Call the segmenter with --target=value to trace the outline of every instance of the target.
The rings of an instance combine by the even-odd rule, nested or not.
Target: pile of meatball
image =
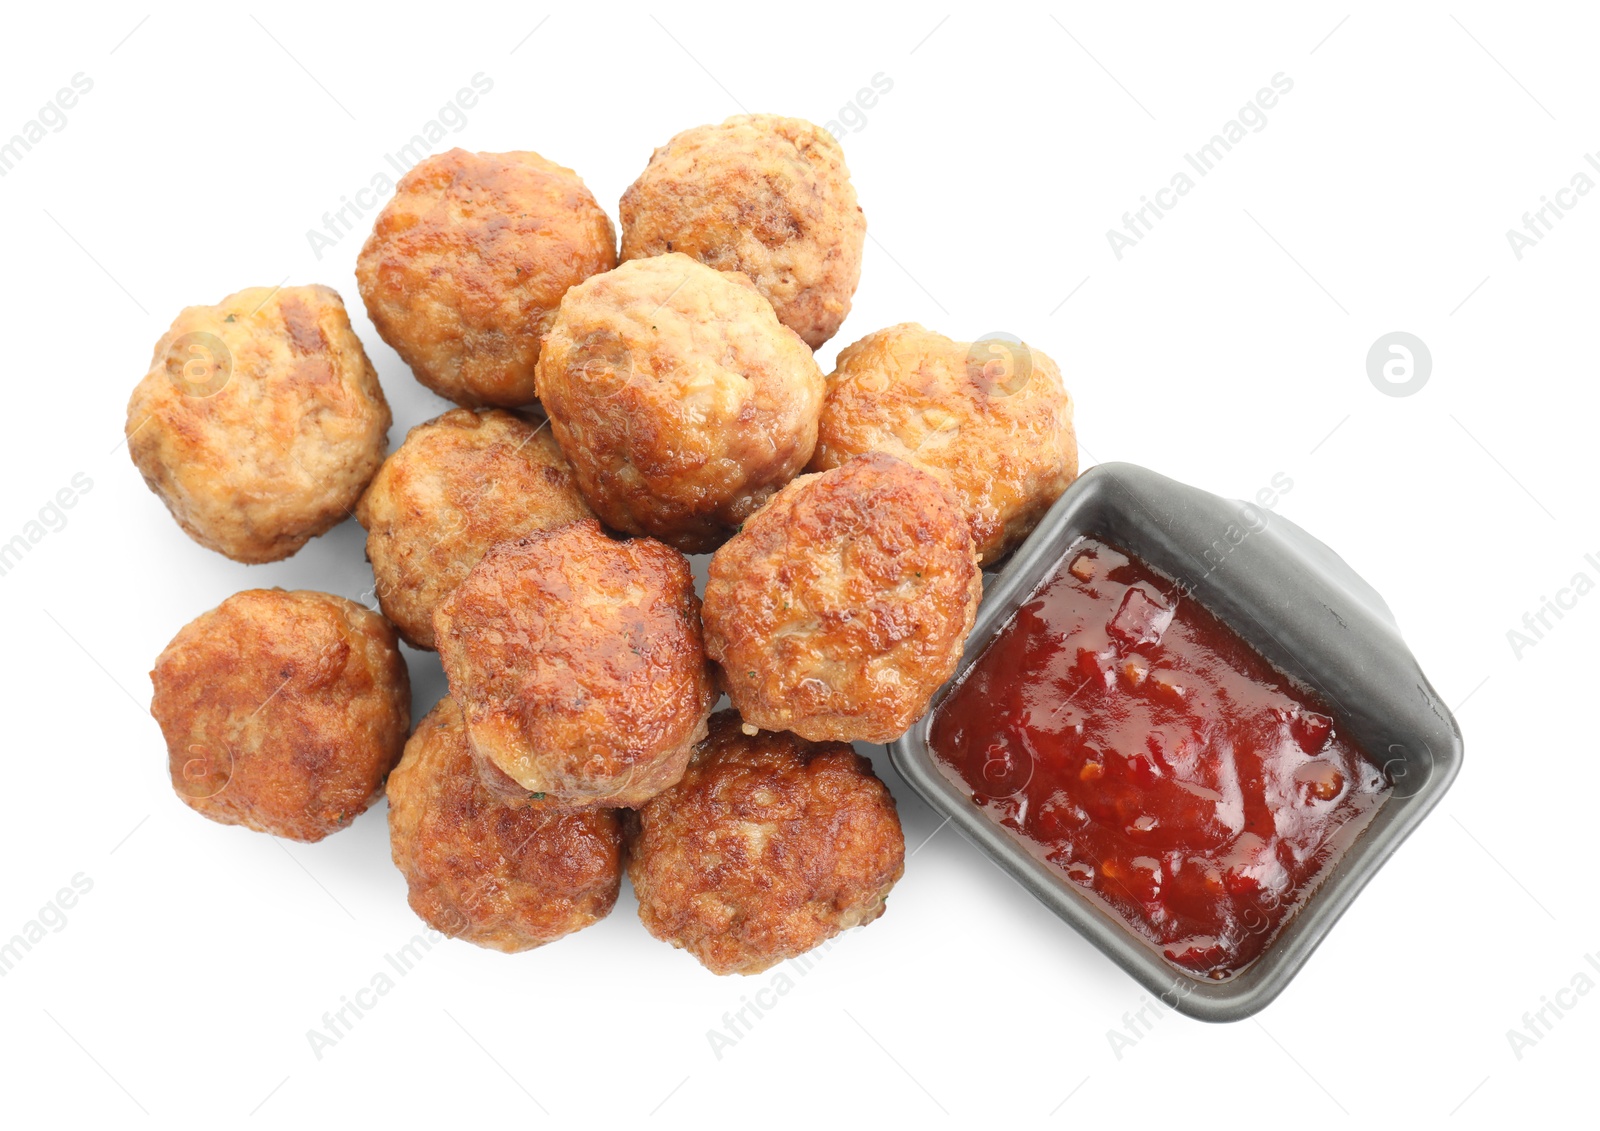
[[[339,831],[386,793],[393,855],[416,913],[438,932],[510,953],[549,943],[608,915],[627,871],[645,928],[718,973],[756,973],[879,916],[905,861],[895,799],[850,742],[888,743],[914,723],[957,666],[982,593],[982,572],[1017,545],[1078,473],[1071,401],[1050,358],[1014,340],[959,342],[909,323],[871,333],[844,349],[827,377],[812,355],[845,321],[858,282],[866,226],[837,141],[802,119],[752,114],[682,132],[659,149],[620,201],[620,255],[612,222],[574,172],[531,152],[441,154],[402,177],[358,257],[357,284],[372,324],[425,386],[460,406],[416,427],[387,455],[390,408],[338,294],[324,285],[250,289],[178,314],[127,407],[128,448],[146,482],[193,541],[243,563],[280,561],[351,515],[364,527],[378,609],[314,590],[248,589],[187,624],[155,661],[153,702],[177,796],[209,819],[304,842]],[[449,690],[414,730],[402,642],[439,653]],[[685,554],[711,554],[703,596]]]

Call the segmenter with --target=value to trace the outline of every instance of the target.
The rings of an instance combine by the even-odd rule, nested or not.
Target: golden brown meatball
[[[648,539],[612,540],[592,518],[493,547],[435,611],[435,637],[453,698],[462,706],[474,751],[522,786],[567,806],[627,806],[641,803],[680,778],[693,744],[702,737],[716,694],[702,644],[699,608],[688,563],[677,551]]]
[[[834,335],[848,313],[859,278],[866,224],[849,177],[842,150],[832,135],[806,120],[769,115],[744,115],[682,132],[654,152],[648,166],[620,200],[623,261],[683,251],[716,269],[743,272],[772,304],[780,321],[797,332],[814,350]]]
[[[711,558],[703,620],[708,655],[720,665],[723,687],[746,721],[768,730],[790,730],[810,740],[888,742],[899,736],[923,713],[932,694],[952,674],[974,620],[982,586],[973,543],[961,505],[937,479],[894,457],[876,453],[857,457],[838,469],[798,478],[777,495]]]
[[[546,342],[539,366],[539,394],[554,433],[591,507],[614,529],[656,537],[686,552],[710,551],[807,463],[814,445],[825,381],[809,349],[775,318],[770,305],[741,278],[721,274],[681,254],[632,261],[569,290]]]
[[[566,289],[590,275],[616,265],[615,231],[577,174],[532,152],[472,153],[455,149],[427,158],[402,177],[359,256],[356,275],[372,323],[426,387],[463,405],[520,406],[534,400],[534,368],[544,334]]]
[[[682,780],[625,818],[629,828],[628,870],[644,925],[655,937],[685,949],[715,974],[754,974],[806,951],[849,928],[871,922],[883,913],[887,893],[903,873],[904,842],[895,802],[866,759],[841,742],[809,743],[789,733],[744,733],[738,713],[724,710],[712,718],[709,736],[698,746]]]
[[[211,820],[302,841],[317,841],[349,824],[383,793],[384,780],[402,753],[410,721],[410,683],[393,628],[379,615],[341,597],[319,592],[251,589],[237,594],[185,626],[158,658],[150,676],[155,688],[151,708],[167,743],[172,784],[181,800]]]
[[[128,404],[126,431],[131,457],[146,481],[194,541],[244,563],[282,560],[345,519],[384,457],[391,414],[378,381],[337,293],[323,285],[244,289],[216,305],[185,308],[157,344],[149,373],[137,385]]]
[[[1072,418],[1073,406],[1055,363],[1039,350],[1000,338],[960,343],[915,324],[902,324],[870,334],[841,351],[832,375],[810,471],[828,470],[865,451],[883,451],[939,476],[967,504],[980,560],[993,563],[1023,540],[1077,475],[1078,453]]]
[[[508,953],[534,948],[591,925],[610,913],[618,895],[622,868],[621,831],[616,811],[608,809],[563,810],[547,803],[509,807],[484,788],[477,775],[460,708],[447,696],[420,722],[387,786],[392,857],[408,883],[410,907],[429,925],[444,934]]]
[[[399,449],[386,460],[357,507],[357,517],[368,532],[367,548],[382,609],[408,642],[425,650],[434,648],[433,611],[493,544],[590,516],[568,465],[548,429],[498,409],[456,409],[412,429]]]

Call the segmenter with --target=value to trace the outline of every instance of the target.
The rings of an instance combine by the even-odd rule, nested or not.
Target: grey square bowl
[[[929,804],[947,815],[1003,869],[1153,993],[1184,1014],[1214,1023],[1242,1019],[1266,1007],[1287,985],[1379,867],[1435,806],[1458,773],[1464,748],[1458,726],[1404,643],[1383,599],[1332,551],[1289,521],[1252,504],[1224,499],[1127,463],[1093,467],[1072,485],[988,587],[956,674],[936,694],[928,713],[889,748],[896,768]],[[1225,982],[1192,977],[1166,961],[1155,948],[1089,900],[1057,869],[1033,856],[1019,840],[985,814],[931,753],[929,738],[934,712],[1014,614],[1058,568],[1070,545],[1086,534],[1114,543],[1170,577],[1284,673],[1301,682],[1328,705],[1339,727],[1386,770],[1394,787],[1370,821],[1256,961]]]

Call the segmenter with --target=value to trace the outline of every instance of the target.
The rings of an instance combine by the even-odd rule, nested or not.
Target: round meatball
[[[517,952],[543,945],[595,923],[611,912],[619,891],[622,868],[621,833],[617,812],[603,807],[564,811],[548,803],[508,807],[479,781],[460,708],[447,696],[422,720],[387,784],[392,858],[407,880],[410,906],[429,925],[443,934],[504,952]]]
[[[391,414],[375,372],[351,326],[339,294],[323,285],[240,290],[217,305],[185,308],[157,344],[150,369],[130,397],[125,431],[132,461],[181,526],[197,542],[240,562],[259,563],[285,559],[347,517],[384,457]]]
[[[900,457],[941,478],[966,504],[981,561],[992,564],[1019,544],[1077,475],[1078,457],[1071,402],[1055,363],[1039,350],[997,336],[971,343],[958,342],[914,324],[901,324],[869,335],[840,352],[829,385],[810,471],[836,468],[857,454],[876,450]]]
[[[780,320],[814,349],[833,337],[848,313],[859,278],[866,227],[839,144],[828,132],[805,120],[771,115],[744,115],[682,132],[654,152],[648,166],[620,200],[623,261],[683,251],[716,269],[743,272],[772,304]]]
[[[712,557],[703,610],[707,653],[720,665],[723,685],[732,703],[750,723],[769,730],[790,730],[810,740],[891,742],[925,711],[932,694],[952,674],[974,620],[983,587],[973,542],[961,505],[936,478],[894,457],[875,453],[857,457],[838,469],[795,479]]]
[[[498,409],[456,409],[412,429],[401,446],[384,463],[357,507],[356,516],[368,532],[366,545],[381,608],[409,643],[425,650],[434,648],[433,614],[436,606],[465,576],[493,544],[590,516],[570,469],[548,429]]]
[[[686,552],[711,551],[811,458],[825,384],[810,350],[775,318],[770,304],[740,278],[719,273],[682,254],[632,261],[569,290],[549,335],[538,368],[538,391],[552,428],[592,508],[614,529],[653,536]]]
[[[903,873],[904,842],[895,802],[866,759],[842,742],[809,743],[791,734],[746,729],[735,711],[723,711],[712,718],[709,736],[698,747],[682,780],[629,816],[628,870],[644,925],[656,937],[684,949],[716,974],[754,974],[813,948],[846,929],[871,922],[882,914],[888,892]]]
[[[453,697],[461,704],[474,752],[523,787],[567,806],[633,806],[679,780],[693,744],[703,736],[716,693],[702,643],[699,607],[688,562],[673,549],[648,539],[612,540],[592,518],[493,547],[435,611],[435,638]]]
[[[520,406],[534,400],[534,368],[544,334],[566,289],[589,276],[616,266],[614,227],[576,173],[531,152],[472,153],[457,149],[425,159],[402,177],[361,252],[355,273],[373,325],[428,388],[463,405]]]
[[[151,674],[154,690],[151,710],[167,741],[171,782],[180,799],[209,819],[301,841],[317,841],[347,825],[383,794],[384,780],[402,753],[410,721],[410,683],[394,630],[384,618],[344,598],[320,592],[251,589],[237,594],[185,626],[160,655]]]

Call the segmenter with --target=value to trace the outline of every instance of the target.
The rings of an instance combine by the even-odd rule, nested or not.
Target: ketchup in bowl
[[[1084,537],[1069,550],[1055,573],[1022,605],[934,714],[930,744],[942,768],[994,820],[1180,969],[1195,977],[1231,978],[1260,955],[1392,789],[1383,771],[1339,733],[1330,711],[1169,580],[1108,544]]]

